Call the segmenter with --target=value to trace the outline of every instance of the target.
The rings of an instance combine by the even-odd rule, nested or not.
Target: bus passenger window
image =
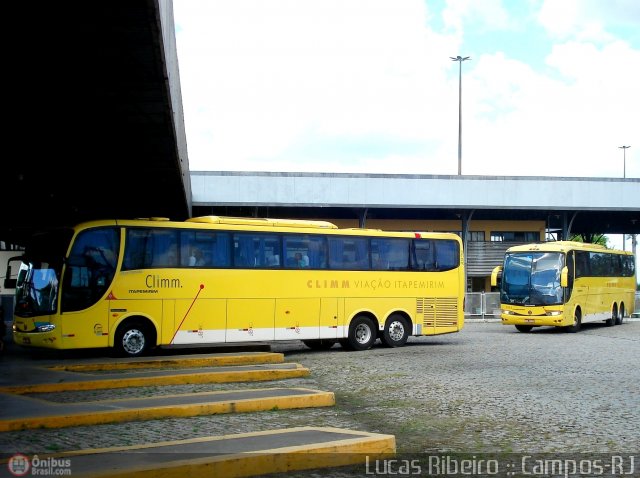
[[[277,262],[279,265],[279,257],[281,249],[280,240],[279,236],[271,234],[247,233],[236,233],[233,237],[234,242],[233,246],[234,252],[234,267],[239,268],[259,268],[274,267]]]
[[[189,266],[194,267],[204,266],[206,263],[202,250],[196,247],[194,247],[192,251],[191,255],[189,259]]]
[[[331,237],[329,240],[329,266],[331,269],[360,270],[365,270],[369,269],[369,251],[368,240],[363,238],[347,237]]]
[[[409,250],[410,242],[406,239],[377,239],[371,239],[371,245],[373,268],[377,270],[406,270],[409,266]]]
[[[432,240],[413,240],[414,247],[413,250],[413,269],[428,271],[436,271],[434,249]]]
[[[449,240],[443,240],[441,241],[435,241],[436,251],[436,270],[441,271],[446,271],[458,267],[459,263],[459,251],[457,242]]]

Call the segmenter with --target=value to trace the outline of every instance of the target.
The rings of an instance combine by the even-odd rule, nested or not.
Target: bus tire
[[[613,326],[617,324],[618,322],[618,311],[617,306],[618,305],[614,304],[611,314],[611,317],[604,322],[608,326]]]
[[[581,313],[580,309],[576,309],[574,312],[574,320],[573,325],[569,326],[565,328],[566,332],[573,333],[575,333],[579,331],[581,327]]]
[[[381,339],[382,344],[387,347],[397,347],[404,346],[410,334],[409,326],[405,317],[399,314],[392,314],[386,321],[383,333]]]
[[[351,322],[347,339],[341,342],[341,344],[350,350],[360,351],[370,349],[377,338],[374,323],[372,319],[363,315],[358,315]]]
[[[519,332],[526,333],[530,332],[532,330],[533,326],[527,325],[523,325],[517,324],[519,325],[515,325],[515,327]]]
[[[129,357],[136,357],[142,355],[155,344],[155,339],[149,326],[141,322],[135,321],[123,323],[119,326],[116,332],[114,346],[119,355]]]
[[[616,320],[615,324],[617,325],[621,325],[623,323],[624,319],[625,308],[623,302],[622,304],[621,302],[620,307]]]
[[[336,340],[328,339],[316,339],[312,340],[304,340],[302,341],[304,345],[313,350],[327,350],[331,348],[336,344]]]

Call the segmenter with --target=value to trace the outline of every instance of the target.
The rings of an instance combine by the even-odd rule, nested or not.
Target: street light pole
[[[451,60],[459,62],[459,119],[458,150],[458,175],[462,175],[461,164],[461,138],[462,134],[461,111],[461,91],[462,93],[461,85],[461,67],[463,61],[470,60],[469,56],[465,57],[457,56],[456,58],[450,56]]]
[[[623,178],[626,178],[626,149],[630,148],[630,146],[623,146],[625,145],[621,146],[620,145],[619,149],[623,149]]]

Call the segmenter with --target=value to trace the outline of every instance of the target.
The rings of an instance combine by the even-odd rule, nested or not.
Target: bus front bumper
[[[520,313],[510,310],[502,310],[501,319],[503,325],[507,325],[540,326],[562,326],[571,325],[571,323],[565,323],[565,317],[563,313],[559,311],[554,311],[536,315],[532,312],[530,315],[528,312]]]
[[[44,323],[34,322],[35,328],[29,327],[31,320],[27,319],[15,319],[12,330],[14,343],[21,346],[43,348],[53,348],[55,349],[62,348],[62,343],[60,335],[60,329],[54,325],[46,322]]]

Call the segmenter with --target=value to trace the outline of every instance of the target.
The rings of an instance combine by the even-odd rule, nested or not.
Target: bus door
[[[65,265],[61,302],[61,315],[63,348],[106,347],[109,343],[111,304],[113,295],[111,289],[116,272],[120,243],[120,232],[117,228],[105,227],[82,231],[75,239],[69,256]]]
[[[589,253],[582,251],[575,251],[575,279],[571,296],[571,301],[573,306],[580,306],[582,311],[583,316],[589,312],[589,308],[591,305],[588,301],[589,292],[588,281],[588,277],[590,273],[589,260]],[[572,314],[574,310],[565,311],[565,314]]]
[[[568,269],[567,282],[567,286],[564,291],[564,304],[567,305],[572,300],[573,290],[575,279],[575,251],[571,251],[567,254],[566,261],[566,265]]]
[[[111,295],[107,289],[110,285],[113,275],[105,277],[101,276],[82,262],[77,262],[72,258],[68,262],[63,282],[63,290],[61,304],[61,326],[62,348],[78,348],[107,347],[109,340],[109,326],[111,311]]]

